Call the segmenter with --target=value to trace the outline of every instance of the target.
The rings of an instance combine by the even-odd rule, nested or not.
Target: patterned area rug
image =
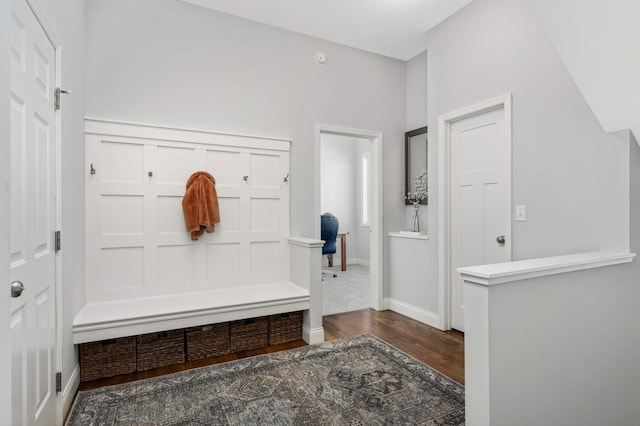
[[[464,425],[464,387],[372,335],[364,335],[271,354],[257,356],[126,384],[78,393],[67,425],[392,425]]]

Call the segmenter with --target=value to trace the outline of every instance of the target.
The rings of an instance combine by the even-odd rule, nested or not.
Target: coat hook
[[[151,177],[153,176],[153,172],[152,171],[148,171],[148,176]]]
[[[91,175],[95,175],[96,174],[96,170],[94,168],[92,162],[90,165],[90,173]]]
[[[244,175],[243,177],[243,181],[247,182],[248,180],[249,175],[248,177],[248,175]]]
[[[284,178],[283,180],[285,183],[288,182],[289,178],[289,173],[287,173],[287,174]]]

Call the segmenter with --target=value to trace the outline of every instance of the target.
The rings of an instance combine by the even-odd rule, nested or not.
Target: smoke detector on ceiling
[[[325,63],[327,59],[326,54],[323,52],[317,52],[315,55],[315,60],[318,64],[322,64],[321,65]]]

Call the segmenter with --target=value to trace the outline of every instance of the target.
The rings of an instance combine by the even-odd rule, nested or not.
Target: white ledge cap
[[[602,252],[590,252],[577,254],[544,258],[540,258],[510,262],[458,268],[459,273],[464,281],[484,285],[494,285],[538,277],[607,266],[631,262],[636,255],[632,253]]]
[[[319,240],[310,238],[300,237],[291,237],[287,240],[292,244],[312,248],[323,247],[325,243],[323,240]]]
[[[411,231],[400,231],[398,232],[389,232],[388,235],[390,237],[403,238],[428,240],[429,238],[428,234],[425,232],[426,233]]]

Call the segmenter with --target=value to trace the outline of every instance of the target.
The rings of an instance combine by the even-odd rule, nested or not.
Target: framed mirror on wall
[[[414,193],[416,190],[414,180],[420,176],[422,172],[427,170],[428,148],[427,126],[405,132],[405,193]],[[405,205],[412,205],[413,201],[409,197],[405,197]],[[428,197],[425,197],[419,204],[428,204]]]

